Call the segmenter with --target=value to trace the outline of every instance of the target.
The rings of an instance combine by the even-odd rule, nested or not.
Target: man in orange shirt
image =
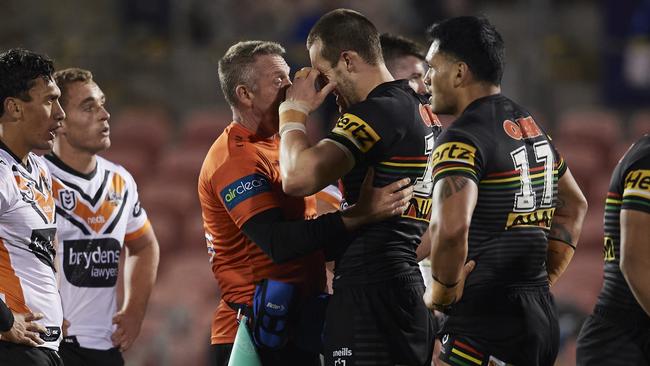
[[[363,199],[350,209],[316,217],[316,203],[313,197],[292,197],[283,193],[279,169],[278,107],[283,98],[285,88],[290,85],[289,68],[283,57],[284,49],[277,42],[247,41],[234,44],[219,62],[219,77],[223,93],[233,111],[233,121],[211,147],[202,166],[198,186],[208,250],[211,254],[212,269],[221,289],[222,297],[213,319],[211,340],[216,365],[227,365],[237,327],[237,310],[244,310],[251,305],[255,284],[264,279],[271,279],[295,285],[301,299],[316,295],[325,289],[324,255],[322,249],[337,251],[336,247],[345,245],[348,232],[370,221],[383,219],[404,212],[413,190],[409,187],[407,178],[380,189],[371,188],[367,178]],[[298,349],[291,338],[286,346],[277,351],[260,348],[260,354],[263,364],[320,365],[319,354]]]

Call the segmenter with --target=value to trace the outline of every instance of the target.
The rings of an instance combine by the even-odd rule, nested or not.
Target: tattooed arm
[[[478,188],[474,180],[461,176],[448,176],[438,181],[434,187],[432,219],[430,228],[427,232],[430,236],[432,274],[434,278],[430,293],[424,296],[428,306],[440,310],[460,299],[464,285],[465,278],[474,267],[474,262],[465,263],[468,249],[468,233],[472,215],[477,202]]]
[[[568,168],[558,183],[558,201],[548,237],[547,268],[549,283],[552,286],[562,274],[572,259],[580,234],[584,218],[587,211],[587,202],[579,187],[573,177]]]

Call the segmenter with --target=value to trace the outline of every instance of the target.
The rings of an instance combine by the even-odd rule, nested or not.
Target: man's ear
[[[4,110],[6,114],[10,116],[13,120],[17,120],[21,119],[23,111],[23,106],[21,102],[18,98],[12,97],[7,97],[4,101]]]
[[[361,60],[358,54],[354,51],[343,51],[340,57],[339,62],[343,62],[345,66],[347,71],[350,73],[356,71],[358,68],[357,63],[361,61]]]
[[[468,65],[464,62],[459,61],[454,64],[454,80],[453,84],[455,88],[456,87],[468,84],[473,77]]]
[[[238,103],[247,107],[253,106],[252,105],[252,101],[253,103],[254,96],[252,92],[246,85],[241,84],[236,87],[235,92],[237,99]]]

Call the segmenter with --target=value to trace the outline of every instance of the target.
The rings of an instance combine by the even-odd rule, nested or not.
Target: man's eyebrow
[[[90,96],[86,98],[79,103],[82,104],[86,104],[86,103],[95,101],[95,98],[91,96]]]

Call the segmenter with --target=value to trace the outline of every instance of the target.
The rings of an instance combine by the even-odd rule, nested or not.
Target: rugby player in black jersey
[[[577,366],[607,365],[607,366],[630,365],[641,366],[650,364],[650,287],[647,282],[650,277],[650,135],[646,134],[629,149],[619,162],[612,175],[609,190],[607,194],[604,218],[604,283],[594,310],[583,326],[578,339],[577,352]]]
[[[504,66],[504,46],[501,36],[486,19],[466,16],[449,19],[430,28],[432,42],[426,58],[430,68],[424,80],[432,95],[430,100],[434,113],[455,115],[456,119],[437,140],[433,154],[434,180],[432,221],[430,230],[432,274],[434,281],[424,300],[433,308],[445,311],[448,316],[440,332],[442,342],[441,363],[452,365],[553,365],[558,350],[559,332],[557,314],[549,288],[563,272],[573,255],[587,207],[585,199],[563,160],[547,135],[526,110],[499,92]]]
[[[422,301],[424,286],[418,267],[415,251],[429,222],[432,187],[430,163],[435,138],[440,132],[439,123],[427,104],[427,100],[412,89],[406,80],[395,81],[383,62],[377,29],[368,19],[355,11],[338,9],[324,15],[311,30],[307,41],[312,67],[298,71],[280,109],[280,167],[284,191],[291,195],[308,195],[318,191],[331,182],[341,178],[346,202],[353,205],[357,200],[361,183],[368,168],[374,168],[374,186],[383,186],[401,178],[410,177],[415,189],[410,206],[401,216],[364,227],[351,236],[349,246],[336,253],[328,253],[336,262],[333,296],[330,300],[326,316],[324,353],[326,365],[392,365],[396,364],[430,365],[434,333],[431,314]],[[311,147],[304,132],[307,115],[321,104],[326,95],[333,91],[342,114],[327,138]],[[320,91],[314,85],[318,78],[327,83]]]

